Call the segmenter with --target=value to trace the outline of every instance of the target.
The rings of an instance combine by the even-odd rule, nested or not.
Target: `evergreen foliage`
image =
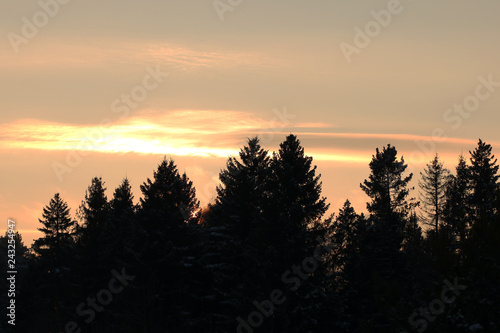
[[[500,196],[498,166],[490,145],[480,140],[475,150],[470,152],[470,166],[461,155],[453,174],[449,174],[436,155],[421,173],[421,217],[416,212],[418,204],[412,197],[411,174],[406,174],[407,165],[394,146],[388,145],[375,152],[369,165],[370,174],[360,187],[368,195],[367,216],[358,213],[347,199],[337,213],[324,217],[330,207],[322,194],[321,177],[296,136],[289,134],[273,154],[261,146],[258,138],[250,138],[237,157],[230,157],[220,175],[215,201],[201,211],[194,186],[185,173],[180,174],[173,160],[163,159],[154,172],[140,187],[142,195],[135,205],[130,181],[125,177],[108,200],[104,180],[94,177],[77,212],[80,224],[73,220],[67,203],[56,193],[41,213],[41,237],[27,250],[19,233],[0,237],[0,247],[6,257],[8,244],[15,243],[18,274],[16,303],[20,320],[15,331],[24,332],[328,332],[405,332],[426,330],[430,332],[498,332],[500,328],[500,287]],[[436,313],[437,303],[444,295],[452,300]],[[0,304],[5,308],[8,302],[5,293],[0,297]],[[0,330],[8,333],[11,328],[1,323]],[[8,288],[5,276],[1,285]]]

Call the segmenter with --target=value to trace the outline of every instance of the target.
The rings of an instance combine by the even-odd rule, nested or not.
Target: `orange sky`
[[[0,199],[0,228],[4,231],[8,218],[15,219],[28,244],[36,237],[42,208],[57,191],[67,200],[74,214],[93,176],[102,176],[108,187],[108,198],[124,176],[130,177],[136,199],[140,196],[139,185],[150,176],[163,156],[171,156],[195,183],[199,199],[206,205],[213,197],[218,174],[228,156],[236,154],[248,137],[259,135],[265,148],[275,151],[288,133],[296,133],[322,174],[324,194],[335,212],[348,197],[358,210],[364,210],[366,198],[358,186],[369,174],[368,164],[376,148],[392,143],[409,163],[409,170],[417,174],[437,151],[449,169],[453,169],[459,155],[473,149],[479,137],[492,144],[496,151],[500,145],[498,130],[500,102],[500,47],[498,43],[500,3],[444,0],[437,3],[400,1],[401,10],[382,27],[372,14],[388,9],[388,2],[378,0],[365,3],[331,2],[312,3],[296,0],[244,2],[220,16],[210,1],[171,1],[149,0],[142,2],[123,0],[72,2],[59,6],[56,13],[30,31],[23,25],[44,10],[36,0],[6,3],[0,25],[5,37],[0,42],[0,94],[2,105],[0,116]],[[365,31],[366,24],[379,24],[380,29],[363,37],[355,31]],[[347,58],[341,46],[348,44],[358,50]]]

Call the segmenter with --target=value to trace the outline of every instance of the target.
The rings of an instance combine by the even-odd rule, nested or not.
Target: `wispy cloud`
[[[95,125],[83,125],[67,124],[31,119],[20,120],[6,124],[0,124],[0,149],[76,150],[89,150],[110,153],[120,153],[131,152],[145,154],[165,154],[182,156],[225,157],[238,153],[240,138],[279,128],[286,128],[291,130],[295,128],[294,124],[271,122],[247,112],[207,110],[179,110],[169,112],[145,111],[112,124],[105,128]]]
[[[20,56],[16,55],[12,52],[4,52],[0,54],[0,68],[14,69],[19,67],[24,69],[32,67],[55,68],[70,68],[74,69],[99,67],[124,64],[133,65],[142,65],[146,63],[160,64],[165,67],[186,71],[193,71],[206,68],[217,69],[232,68],[238,66],[281,66],[285,65],[282,59],[274,59],[264,53],[254,52],[242,52],[222,50],[216,48],[196,47],[173,43],[155,43],[140,41],[116,41],[112,42],[94,39],[90,41],[77,41],[71,42],[56,40],[47,41],[43,47],[37,48],[35,52],[27,53]]]
[[[31,119],[20,120],[6,124],[0,124],[0,149],[74,150],[87,150],[108,153],[162,154],[178,156],[225,157],[237,154],[242,142],[242,138],[250,137],[256,135],[273,134],[277,137],[293,133],[305,140],[321,138],[322,146],[315,146],[313,140],[306,152],[317,160],[354,163],[367,163],[373,151],[361,150],[353,141],[379,139],[388,142],[404,142],[408,145],[415,141],[433,141],[473,147],[476,141],[462,138],[442,138],[405,134],[339,133],[326,132],[331,125],[323,123],[289,123],[270,121],[249,112],[214,110],[181,110],[166,112],[151,110],[145,110],[135,115],[115,122],[104,128],[97,125],[83,125],[67,124]],[[332,141],[329,145],[328,139],[344,139],[342,149]],[[316,129],[320,132],[301,131],[305,128]]]

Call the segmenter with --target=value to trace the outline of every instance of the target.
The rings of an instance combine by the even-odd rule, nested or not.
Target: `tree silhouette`
[[[106,236],[107,224],[109,219],[110,207],[105,191],[104,183],[100,177],[94,177],[85,194],[85,198],[82,202],[80,206],[77,214],[83,224],[79,231],[79,240],[84,246],[93,247],[98,247],[97,242]]]
[[[445,191],[448,180],[449,172],[439,160],[437,153],[431,163],[426,165],[423,174],[421,171],[421,180],[418,182],[421,189],[420,198],[422,204],[421,208],[425,215],[424,215],[423,219],[425,223],[434,227],[435,234],[437,235],[441,218],[442,219],[445,202]]]
[[[403,177],[403,174],[407,167],[402,157],[400,161],[397,160],[397,149],[389,144],[380,151],[377,147],[376,152],[369,165],[371,172],[369,179],[360,184],[361,189],[373,200],[367,204],[367,209],[372,215],[380,217],[389,217],[395,214],[406,215],[416,205],[411,198],[408,202],[407,200],[410,189],[407,184],[412,180],[413,174]]]
[[[37,254],[46,257],[44,258],[53,257],[56,261],[66,248],[71,245],[76,225],[76,221],[72,220],[70,214],[70,210],[66,202],[60,197],[59,193],[56,193],[47,206],[43,208],[42,218],[38,221],[44,226],[37,229],[42,232],[44,236],[38,239],[34,242],[33,249]]]
[[[368,312],[361,325],[374,326],[381,329],[390,323],[392,315],[386,310],[395,306],[399,299],[397,294],[403,292],[408,279],[406,271],[406,256],[401,250],[405,242],[406,231],[409,220],[409,214],[417,205],[412,198],[408,199],[410,189],[407,184],[412,180],[413,173],[407,176],[403,175],[407,167],[403,158],[397,160],[397,149],[389,144],[381,151],[377,148],[369,165],[371,172],[369,179],[360,184],[361,188],[370,198],[371,202],[367,203],[367,208],[370,213],[369,220],[369,228],[360,252],[362,260],[363,273],[356,276],[358,292],[368,300],[366,307],[358,308],[357,312]],[[360,301],[359,296],[350,301],[357,307]]]
[[[196,198],[196,191],[193,184],[185,174],[180,175],[176,166],[173,160],[167,161],[165,157],[154,173],[153,180],[149,179],[140,186],[143,196],[140,200],[140,205],[139,212],[143,222],[148,230],[158,232],[156,231],[172,228],[176,228],[187,222],[192,222],[198,218],[193,214],[199,210],[199,202]]]
[[[248,238],[257,243],[262,234],[265,216],[263,216],[264,210],[267,204],[270,175],[270,158],[267,151],[260,146],[259,139],[256,137],[248,140],[248,144],[240,150],[239,154],[240,160],[231,156],[226,163],[226,169],[221,171],[219,176],[221,183],[216,189],[217,193],[215,204],[211,205],[214,217],[212,221],[217,224],[223,224],[240,239],[244,239]]]
[[[66,202],[56,193],[48,205],[44,207],[42,217],[39,221],[43,226],[40,230],[44,236],[36,240],[32,246],[36,256],[31,264],[29,278],[37,278],[37,288],[27,284],[25,292],[21,297],[25,300],[29,299],[39,306],[34,317],[38,319],[35,323],[27,321],[26,325],[35,324],[36,330],[43,331],[56,330],[63,325],[64,318],[70,315],[72,310],[69,305],[72,293],[72,276],[71,271],[72,263],[71,258],[74,253],[74,237],[76,222],[70,218],[70,210]]]
[[[458,163],[455,170],[455,175],[450,175],[446,186],[445,203],[443,211],[444,217],[443,217],[445,237],[448,241],[447,246],[457,250],[463,260],[463,247],[468,237],[471,224],[472,212],[470,201],[471,189],[471,184],[469,168],[463,155],[460,155]]]
[[[470,176],[471,184],[471,193],[470,200],[472,213],[474,214],[470,232],[470,241],[469,248],[471,264],[474,266],[480,266],[483,270],[491,260],[492,250],[496,248],[498,239],[496,239],[498,227],[496,217],[498,213],[496,205],[499,188],[498,181],[499,178],[497,160],[492,153],[492,147],[479,139],[478,145],[474,151],[470,152],[471,156]]]
[[[437,156],[422,170],[420,183],[424,217],[415,213],[417,204],[410,194],[412,174],[406,175],[407,164],[391,144],[376,150],[369,164],[370,174],[360,187],[368,196],[368,217],[356,212],[348,199],[335,215],[323,218],[329,207],[321,193],[322,183],[316,167],[295,135],[288,135],[272,155],[260,145],[258,138],[250,138],[237,157],[230,157],[220,175],[215,202],[201,212],[193,184],[185,174],[180,174],[174,161],[163,158],[151,178],[142,184],[139,205],[135,205],[130,182],[126,177],[108,200],[102,178],[94,177],[77,212],[82,225],[73,220],[68,206],[57,192],[44,209],[40,219],[42,235],[27,253],[19,233],[13,236],[17,251],[16,303],[19,319],[15,329],[24,332],[50,332],[71,331],[72,321],[79,324],[82,332],[257,332],[400,332],[425,319],[429,332],[498,331],[500,260],[500,195],[498,166],[490,145],[480,140],[471,155],[470,164],[461,155],[453,175],[449,175]],[[130,275],[137,276],[122,291],[113,294],[114,301],[102,307],[92,307],[96,315],[88,324],[77,307],[97,299],[105,302],[106,289],[119,287],[120,279],[109,272],[123,268]],[[0,296],[0,305],[6,307],[10,302],[5,293]],[[6,256],[7,237],[0,237],[0,246]],[[433,226],[423,237],[421,223]],[[5,276],[2,287],[11,288]],[[3,322],[0,331],[10,332]],[[284,301],[273,299],[277,292]],[[460,287],[450,287],[451,280]]]
[[[471,200],[472,208],[476,217],[484,223],[492,220],[496,212],[495,204],[498,187],[498,181],[499,177],[498,172],[499,166],[496,164],[497,160],[492,153],[492,146],[479,139],[478,144],[474,151],[470,152],[471,156],[470,160],[471,162],[470,170],[471,180],[471,187],[472,191],[471,196]]]

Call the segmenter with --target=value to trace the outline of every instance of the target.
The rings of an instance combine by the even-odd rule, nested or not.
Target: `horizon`
[[[6,4],[1,27],[5,37],[1,41],[2,98],[4,111],[0,116],[0,153],[2,161],[0,202],[1,232],[7,230],[7,218],[15,220],[28,245],[37,237],[41,210],[58,191],[75,213],[93,176],[102,176],[108,187],[108,197],[125,175],[131,180],[136,202],[140,196],[139,185],[149,177],[163,155],[170,156],[194,183],[203,207],[212,199],[220,170],[224,168],[227,156],[237,153],[248,137],[259,135],[265,148],[274,152],[287,133],[295,133],[322,175],[323,194],[331,205],[329,213],[336,212],[348,198],[358,212],[364,211],[367,198],[358,186],[369,174],[368,165],[375,150],[391,143],[409,164],[408,171],[414,173],[414,187],[424,166],[438,152],[448,169],[453,170],[459,154],[468,155],[480,137],[496,149],[500,144],[500,136],[495,125],[500,119],[500,74],[496,65],[500,50],[496,39],[500,4],[445,1],[430,8],[428,4],[408,1],[377,1],[369,3],[307,3],[283,0],[273,3],[234,2],[230,7],[216,6],[216,1],[197,3],[149,1],[147,6],[130,1],[111,1],[107,3],[48,0]],[[412,195],[418,197],[418,187]]]

